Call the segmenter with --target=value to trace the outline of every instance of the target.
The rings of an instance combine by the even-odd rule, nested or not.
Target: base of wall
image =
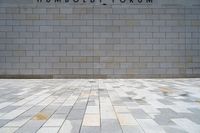
[[[0,75],[0,79],[128,79],[141,78],[145,78],[143,79],[148,78],[200,78],[200,75],[196,74],[198,75]]]

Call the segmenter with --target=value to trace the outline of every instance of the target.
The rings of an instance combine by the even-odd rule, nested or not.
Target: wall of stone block
[[[90,4],[66,4],[44,3],[37,3],[36,0],[2,0],[0,3],[0,77],[34,78],[38,78],[42,77],[47,78],[151,78],[186,77],[199,77],[200,73],[200,2],[196,0],[187,1],[183,2],[178,0],[169,1],[163,0],[154,0],[154,4],[146,5],[114,4],[110,5]]]

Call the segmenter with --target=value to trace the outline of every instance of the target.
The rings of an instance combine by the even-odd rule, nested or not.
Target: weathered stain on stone
[[[168,88],[160,88],[160,91],[165,95],[166,95],[170,94],[174,92],[172,89]]]
[[[40,113],[36,114],[33,118],[33,120],[47,120],[48,119],[48,115],[47,115],[44,113]]]

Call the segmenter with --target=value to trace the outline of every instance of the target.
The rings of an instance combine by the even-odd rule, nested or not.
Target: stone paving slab
[[[27,80],[23,79],[0,79],[0,133],[83,133],[200,133],[200,79],[196,78],[197,79],[31,79]]]

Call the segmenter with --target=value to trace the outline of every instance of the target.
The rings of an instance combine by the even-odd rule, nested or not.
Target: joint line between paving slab
[[[59,97],[56,98],[43,108],[43,109],[36,113],[36,114],[43,111],[43,110],[57,100]],[[16,131],[20,129],[25,125],[32,119],[33,119],[34,116],[32,116],[30,120],[25,123],[20,127],[18,127],[20,128],[16,130]],[[52,116],[61,105],[59,105],[59,106],[52,114],[52,115],[50,115],[46,121],[48,121],[48,119]],[[56,90],[56,91],[51,94],[51,95],[46,98],[48,98],[52,97],[53,94],[58,93],[56,92],[60,90]],[[41,130],[41,128],[46,122],[45,122],[40,126],[41,127],[36,130],[36,133],[40,128]],[[36,105],[31,108],[29,110],[36,106]],[[72,92],[71,96],[73,94]],[[62,88],[64,87],[63,85]],[[69,97],[66,99],[67,100]],[[66,89],[65,91],[67,91]],[[70,88],[70,87],[69,86],[69,88]],[[27,109],[27,111],[28,111],[28,110]],[[25,113],[25,112],[24,111],[24,113]]]
[[[108,96],[109,100],[111,101],[112,107],[116,117],[117,121],[117,122],[119,125],[122,132],[123,133],[123,130],[120,124],[119,120],[117,116],[117,114],[114,107],[113,106],[110,96],[108,89],[106,84],[108,84],[108,83],[104,83],[105,85]]]
[[[41,109],[38,113],[43,111],[43,110],[57,100],[59,97],[56,98],[42,109],[42,111]],[[58,90],[57,90],[54,92],[48,97],[46,98],[52,97],[53,94],[57,93]],[[34,115],[33,117],[31,117],[31,119],[21,126],[19,129],[29,122],[32,118],[33,119]],[[52,112],[52,115],[50,115],[46,121],[48,121],[48,119],[55,113],[56,109],[53,114]],[[46,123],[47,122],[43,123],[40,127],[36,132]],[[37,113],[36,113],[36,114],[37,114]]]
[[[73,109],[73,107],[77,102],[83,90],[82,89],[80,93],[79,93],[78,97],[73,104],[70,109],[67,115],[59,128],[58,133],[59,133],[63,125],[67,119],[69,115]],[[70,96],[74,94],[75,94],[76,90],[78,90],[78,89],[77,87]],[[65,100],[66,102],[69,97]],[[72,85],[74,83],[69,84]],[[81,85],[79,83],[79,86],[78,87]],[[71,88],[70,86],[69,88]],[[75,81],[75,80],[74,79],[74,81]]]
[[[86,112],[89,100],[91,93],[91,88],[90,86],[90,90],[89,94],[90,94],[87,99],[87,102],[86,107],[84,113],[83,120],[82,118],[81,125],[79,131],[79,133],[80,133],[82,128],[83,122]]]
[[[97,88],[98,94],[97,92],[98,96],[99,107],[99,111],[100,125],[100,131],[102,131],[102,127],[101,120],[102,119],[101,116],[101,108],[100,101],[100,97],[99,84],[99,79],[97,80],[98,86],[98,90]]]

